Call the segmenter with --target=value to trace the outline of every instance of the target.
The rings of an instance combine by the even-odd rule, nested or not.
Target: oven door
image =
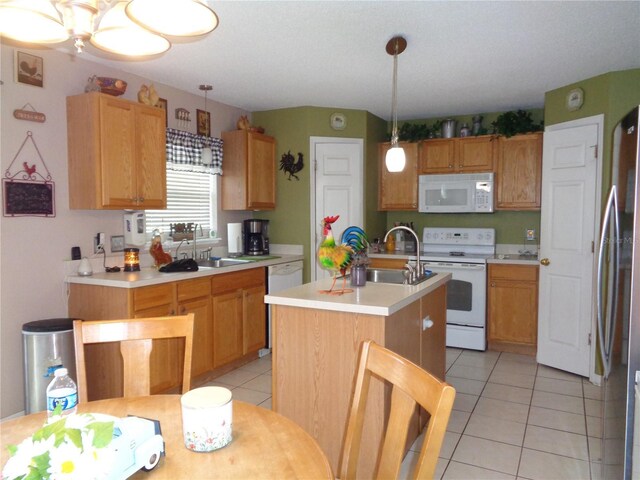
[[[450,272],[453,278],[447,285],[447,324],[452,325],[479,327],[484,327],[486,322],[486,264],[461,263],[453,262],[433,262],[427,261],[422,264],[426,269],[436,273]]]

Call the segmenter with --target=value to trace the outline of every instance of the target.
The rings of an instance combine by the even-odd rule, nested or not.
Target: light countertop
[[[287,263],[293,261],[303,260],[303,255],[287,255],[283,254],[273,258],[254,261],[232,266],[216,268],[201,268],[195,272],[186,272],[166,273],[160,272],[153,267],[144,267],[138,272],[95,273],[90,276],[68,275],[65,282],[71,283],[122,288],[134,288],[209,276],[257,268],[263,268],[273,265]]]
[[[347,278],[347,288],[352,288],[353,292],[340,295],[332,295],[320,293],[320,291],[329,289],[333,279],[329,278],[295,287],[278,293],[265,296],[265,303],[276,305],[345,312],[389,316],[448,282],[451,278],[451,273],[441,273],[415,286],[368,282],[362,287],[351,287]],[[340,289],[342,279],[338,279],[335,286]]]
[[[487,260],[487,263],[492,264],[508,264],[531,265],[538,265],[538,256],[536,255],[505,254],[497,254]]]

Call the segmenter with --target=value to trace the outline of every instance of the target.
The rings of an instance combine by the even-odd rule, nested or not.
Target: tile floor
[[[577,376],[537,364],[533,357],[500,352],[482,352],[447,348],[447,381],[456,388],[457,392],[435,479],[529,479],[533,480],[572,479],[599,480],[599,445],[597,438],[600,434],[600,388]],[[271,356],[267,355],[218,378],[208,385],[223,385],[233,391],[234,398],[271,409]],[[423,438],[419,437],[411,448],[403,464],[403,477],[408,472],[416,458]]]

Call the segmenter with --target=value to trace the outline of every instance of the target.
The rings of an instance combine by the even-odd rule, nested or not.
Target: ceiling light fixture
[[[204,0],[0,0],[0,34],[22,42],[42,44],[59,43],[72,38],[77,51],[81,53],[87,40],[98,48],[115,54],[135,57],[159,54],[169,49],[172,43],[164,36],[183,37],[200,36],[211,32],[218,26],[218,19],[214,11],[206,5]]]
[[[386,52],[393,57],[394,64],[393,73],[392,102],[392,121],[391,144],[390,148],[387,152],[385,158],[386,167],[389,172],[400,172],[404,169],[406,162],[406,157],[403,148],[398,146],[397,109],[397,56],[406,50],[407,43],[404,37],[397,36],[390,39],[386,46]]]

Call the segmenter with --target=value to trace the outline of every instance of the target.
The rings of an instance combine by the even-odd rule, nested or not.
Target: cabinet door
[[[178,311],[180,315],[194,312],[193,352],[192,350],[192,378],[213,369],[213,328],[210,296],[202,298],[186,301],[178,305]]]
[[[225,294],[212,296],[213,321],[214,361],[214,367],[218,367],[234,360],[242,356],[243,346],[242,326],[243,322],[243,295],[242,290],[238,290]]]
[[[133,103],[106,96],[100,96],[100,126],[101,130],[100,157],[100,167],[101,179],[97,179],[102,184],[102,207],[113,208],[128,208],[135,207],[137,195],[136,184],[136,117]]]
[[[445,347],[446,343],[446,284],[421,299],[421,367],[444,382],[445,378],[446,351]]]
[[[275,208],[275,138],[251,132],[248,135],[248,167],[247,190],[247,209],[271,210]]]
[[[417,210],[418,204],[418,180],[417,175],[418,147],[418,143],[412,143],[400,142],[399,145],[404,149],[406,158],[406,164],[403,172],[396,172],[392,173],[387,171],[384,160],[386,153],[390,147],[390,143],[379,144],[379,173],[378,210]]]
[[[488,305],[488,340],[491,348],[500,343],[530,347],[529,350],[520,350],[524,353],[533,353],[537,344],[537,309],[538,295],[537,278],[538,266],[510,265],[490,265],[489,272]]]
[[[172,388],[180,386],[182,381],[182,373],[184,353],[184,340],[180,339],[157,339],[153,341],[153,346],[150,358],[150,386],[152,394],[162,393]],[[167,304],[135,311],[134,318],[142,318],[166,316],[175,314],[175,309],[173,304]]]
[[[264,286],[257,286],[244,290],[243,295],[243,355],[258,350],[266,346],[266,312],[264,300],[265,290]]]
[[[369,268],[375,268],[394,269],[403,270],[408,260],[406,259],[382,258],[370,258]]]
[[[434,140],[426,140],[421,142],[420,157],[419,163],[420,167],[419,170],[420,174],[432,174],[453,173],[455,166],[455,144],[453,139],[436,139]]]
[[[533,133],[535,134],[519,135],[508,138],[500,137],[497,144],[498,149],[496,175],[497,209],[506,210],[540,210],[542,163],[542,133]]]
[[[494,144],[496,143],[493,136],[481,136],[477,137],[473,137],[456,139],[456,146],[457,150],[456,155],[458,164],[456,166],[457,171],[466,173],[477,172],[489,172],[493,171]]]
[[[163,109],[139,105],[136,109],[136,164],[135,168],[136,188],[136,195],[138,207],[160,209],[166,208],[166,136],[165,113]]]

